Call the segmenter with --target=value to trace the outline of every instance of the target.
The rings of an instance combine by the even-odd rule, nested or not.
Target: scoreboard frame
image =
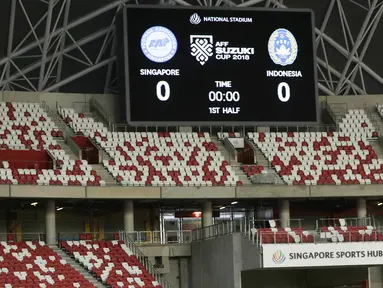
[[[315,39],[315,13],[310,9],[305,8],[279,9],[277,11],[282,13],[301,12],[311,13],[311,22],[313,54],[313,62],[314,72],[313,70],[314,81],[316,113],[316,121],[283,122],[281,121],[223,121],[170,121],[132,121],[130,110],[130,100],[129,53],[128,30],[127,9],[130,8],[140,9],[175,10],[198,10],[233,11],[265,11],[272,12],[276,10],[275,8],[241,8],[235,8],[199,6],[173,6],[149,5],[134,5],[130,4],[123,7],[122,12],[122,18],[123,28],[122,28],[124,64],[124,87],[126,106],[126,118],[129,125],[136,126],[218,126],[300,126],[298,127],[317,125],[320,123],[320,106],[318,92],[318,80],[317,61]],[[254,113],[256,113],[256,108],[254,108]]]

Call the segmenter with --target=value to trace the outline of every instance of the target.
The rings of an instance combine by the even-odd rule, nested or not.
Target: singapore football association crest
[[[298,52],[298,45],[296,40],[292,33],[289,30],[282,28],[275,30],[272,34],[269,39],[268,45],[268,49],[270,57],[274,63],[283,66],[292,65],[296,59]]]
[[[190,35],[190,39],[191,55],[196,58],[197,61],[202,65],[204,65],[213,54],[213,36],[209,35]]]
[[[168,61],[173,58],[177,51],[178,45],[177,40],[175,36],[172,31],[165,27],[161,26],[153,26],[145,31],[141,38],[141,49],[144,55],[150,60],[157,63],[163,63]]]

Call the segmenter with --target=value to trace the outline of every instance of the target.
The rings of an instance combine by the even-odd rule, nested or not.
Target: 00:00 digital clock
[[[240,95],[238,91],[229,91],[225,92],[217,91],[210,91],[208,95],[209,99],[209,101],[213,102],[215,101],[219,102],[223,101],[232,102],[238,102],[240,99]]]

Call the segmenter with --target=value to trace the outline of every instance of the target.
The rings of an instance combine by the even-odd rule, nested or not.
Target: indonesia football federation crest
[[[209,35],[190,35],[190,39],[191,55],[196,58],[197,61],[202,65],[203,65],[208,61],[209,57],[213,56],[213,36]]]
[[[283,66],[292,65],[296,59],[298,51],[298,47],[296,39],[290,31],[286,29],[281,28],[276,30],[272,34],[269,39],[268,45],[268,49],[270,57],[274,63]]]

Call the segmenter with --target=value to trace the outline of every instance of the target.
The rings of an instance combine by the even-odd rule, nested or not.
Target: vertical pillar
[[[290,213],[289,200],[288,200],[283,199],[279,200],[279,218],[281,222],[281,227],[284,228],[285,228],[290,226]]]
[[[366,220],[367,214],[367,210],[366,199],[362,198],[358,198],[357,201],[356,209],[357,211],[358,225],[362,226],[367,225],[372,225],[372,223],[367,223]]]
[[[364,198],[361,198],[357,199],[357,208],[356,206],[357,213],[357,217],[359,218],[363,218],[367,217],[367,211],[366,200]]]
[[[133,232],[134,230],[134,208],[133,201],[131,200],[125,200],[124,203],[124,230],[126,233]]]
[[[205,227],[213,225],[212,205],[211,201],[207,201],[203,203],[202,212],[202,227]]]
[[[54,200],[48,200],[46,207],[45,221],[46,227],[46,241],[47,245],[56,245],[56,219],[55,215],[56,211],[55,202]]]

